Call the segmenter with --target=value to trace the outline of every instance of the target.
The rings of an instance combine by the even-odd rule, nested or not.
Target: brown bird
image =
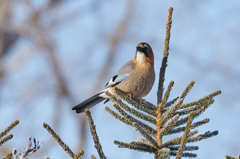
[[[89,108],[101,102],[107,98],[107,102],[109,98],[104,92],[108,91],[113,94],[115,94],[115,93],[113,88],[117,88],[126,93],[138,98],[141,98],[149,93],[152,88],[155,79],[154,64],[154,55],[151,47],[148,43],[144,42],[142,42],[137,45],[136,50],[136,54],[134,58],[121,67],[117,74],[113,76],[107,84],[106,84],[104,89],[95,95],[85,100],[79,104],[73,107],[72,110],[74,110],[78,113],[84,112],[83,111],[87,108]]]

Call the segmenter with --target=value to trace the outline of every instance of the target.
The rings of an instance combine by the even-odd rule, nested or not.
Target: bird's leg
[[[143,99],[141,98],[137,98],[139,102],[140,105],[144,105],[141,103],[143,103]]]
[[[143,101],[141,97],[135,97],[132,93],[128,93],[129,98],[132,100],[136,101],[137,102],[138,101],[140,105],[142,105],[142,101]]]
[[[128,97],[132,100],[135,100],[133,94],[132,93],[128,93]]]

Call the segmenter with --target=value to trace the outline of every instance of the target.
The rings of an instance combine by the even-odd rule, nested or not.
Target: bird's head
[[[139,64],[143,64],[147,62],[151,64],[155,63],[154,62],[154,57],[153,52],[151,47],[148,43],[144,42],[142,42],[138,44],[136,48],[136,56],[135,58],[137,63]]]

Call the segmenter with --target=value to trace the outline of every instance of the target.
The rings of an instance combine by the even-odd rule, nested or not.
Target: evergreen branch
[[[7,136],[0,140],[0,146],[8,141],[13,138],[13,135],[11,134]]]
[[[180,97],[181,98],[183,98],[184,99],[194,85],[195,83],[195,81],[191,81],[190,83],[183,92]]]
[[[2,138],[4,136],[17,125],[19,124],[19,120],[17,120],[12,123],[4,130],[0,133],[0,138]]]
[[[189,143],[204,140],[202,139],[206,139],[210,137],[215,136],[218,134],[218,131],[214,131],[212,132],[208,131],[203,134],[199,135],[195,137],[191,137],[196,134],[197,134],[198,131],[197,130],[193,130],[195,131],[190,132],[188,136],[187,143]],[[183,136],[179,137],[178,137],[169,141],[168,141],[160,146],[160,148],[165,147],[171,146],[174,145],[179,145],[181,143],[182,137]]]
[[[143,143],[133,142],[129,143],[125,143],[120,141],[115,140],[114,143],[114,144],[118,145],[119,148],[126,148],[135,150],[140,151],[152,153],[153,153],[157,150],[155,148],[149,145]]]
[[[129,115],[122,109],[118,106],[118,105],[114,104],[113,105],[125,119],[131,121],[131,122],[135,122],[141,126],[146,132],[152,135],[155,135],[156,134],[156,130],[155,130],[151,127],[136,119]]]
[[[182,136],[178,137],[177,137],[168,141],[161,145],[160,144],[160,148],[167,147],[173,145],[179,145],[181,143],[182,137]],[[188,134],[188,138],[189,138],[198,133],[198,132],[199,131],[195,130],[193,131]]]
[[[143,99],[138,99],[134,97],[132,97],[132,102],[130,98],[127,102],[131,102],[130,104],[134,106],[135,108],[144,112],[154,117],[156,116],[156,112],[155,111],[157,107],[151,103]]]
[[[117,119],[128,125],[132,125],[132,122],[123,117],[119,115],[108,107],[105,107],[105,109],[106,111]]]
[[[200,141],[204,139],[206,139],[210,137],[218,135],[218,131],[217,130],[212,132],[208,131],[203,134],[199,135],[195,137],[189,138],[187,142],[193,142]]]
[[[152,153],[156,152],[157,149],[155,148],[151,145],[146,143],[140,142],[135,142],[133,141],[129,143],[129,144],[137,146],[140,148],[145,149],[148,151],[146,152],[151,152]]]
[[[194,114],[194,112],[191,112],[188,118],[188,120],[186,126],[185,131],[181,140],[181,143],[177,153],[176,159],[180,159],[182,155],[185,145],[186,144],[188,135],[190,130],[190,126],[192,122]]]
[[[162,136],[168,133],[177,121],[179,119],[179,115],[178,114],[176,115],[168,122],[167,126],[166,126],[162,129],[161,130],[159,133],[160,133],[160,136]]]
[[[217,90],[219,91],[216,91],[198,100],[188,103],[181,105],[182,106],[179,108],[183,109],[181,108],[185,108],[201,103],[207,101],[220,94],[221,94],[221,90]]]
[[[173,9],[171,6],[169,9],[168,18],[168,20],[166,26],[166,32],[164,45],[164,49],[162,62],[159,75],[159,81],[157,95],[157,103],[160,104],[162,100],[163,90],[164,88],[163,87],[165,78],[165,74],[166,70],[168,57],[169,53],[169,49],[170,33],[172,21],[172,17]]]
[[[138,111],[135,111],[137,110],[131,108],[125,104],[120,100],[118,99],[114,96],[108,93],[106,94],[111,97],[112,101],[118,104],[120,107],[139,118],[145,120],[145,121],[149,121],[150,123],[155,124],[155,119],[150,116],[144,114]]]
[[[166,111],[166,109],[170,106],[175,102],[176,102],[176,100],[180,97],[177,97],[173,99],[165,104],[164,111]]]
[[[137,131],[139,131],[142,135],[150,144],[154,146],[154,148],[158,148],[158,144],[157,143],[151,136],[146,133],[148,132],[146,132],[135,122],[133,122],[133,126],[135,127]]]
[[[83,157],[84,152],[85,151],[81,150],[76,154],[75,153],[74,159],[79,159],[82,155]]]
[[[160,101],[162,102],[158,104],[157,112],[156,123],[156,129],[157,131],[156,136],[157,144],[160,145],[162,144],[162,134],[160,133],[161,129],[162,131],[163,125],[165,123],[161,122],[161,119],[163,115],[162,112],[163,114],[163,109],[165,105],[165,104],[168,99],[171,89],[173,86],[174,82],[172,80],[169,84],[167,89],[164,95],[164,97],[162,101]]]
[[[197,146],[185,146],[183,150],[184,151],[194,151],[199,149],[199,147]],[[168,146],[168,148],[172,151],[176,151],[181,147],[179,146]]]
[[[194,118],[195,118],[205,111],[214,101],[214,100],[210,102],[203,106],[198,110],[194,113]],[[175,125],[175,126],[179,126],[187,122],[188,117],[184,117],[186,118],[183,118],[177,121]]]
[[[85,111],[85,112],[88,118],[88,122],[90,126],[91,133],[95,144],[95,148],[97,149],[99,156],[101,159],[106,159],[106,158],[102,149],[102,147],[100,143],[99,139],[97,135],[95,125],[90,112],[87,108]]]
[[[186,157],[193,158],[197,157],[197,154],[193,153],[189,153],[185,152],[187,153],[182,153],[182,156],[180,157]],[[175,152],[170,152],[170,156],[175,156],[178,154]]]
[[[131,97],[131,98],[128,96],[122,91],[116,88],[115,89],[116,93],[121,97],[121,99],[125,100],[125,101],[133,106],[137,109],[142,111],[150,115],[155,117],[156,113],[155,112],[156,108],[157,107],[152,104],[153,103],[148,102],[143,99],[140,100],[134,97]],[[106,92],[106,95],[110,96],[109,97],[113,98],[115,97],[108,92]],[[120,105],[119,102],[118,104]]]
[[[164,112],[163,116],[159,122],[159,125],[164,125],[170,118],[175,111],[176,111],[177,107],[179,107],[181,104],[183,100],[183,98],[178,98],[176,102],[170,106],[166,112]]]
[[[166,91],[164,95],[164,97],[161,103],[162,104],[165,106],[167,102],[171,91],[174,84],[174,81],[170,81],[170,82]]]
[[[170,159],[170,149],[166,148],[161,148],[163,149],[157,149],[159,150],[155,153],[155,157],[153,158],[158,159]]]
[[[152,110],[156,110],[157,108],[155,105],[147,101],[148,100],[141,99],[141,101],[144,107],[148,108]],[[138,99],[137,98],[137,100],[138,100]]]
[[[189,108],[182,109],[179,111],[177,111],[173,114],[176,115],[174,114],[179,114],[180,116],[188,114],[192,111],[196,111],[200,109],[201,107],[205,107],[204,106],[209,104],[210,102],[211,104],[215,101],[212,99],[210,100],[209,100],[203,103],[200,103],[194,106]]]
[[[64,151],[68,153],[70,157],[74,159],[76,158],[74,158],[75,156],[75,155],[68,145],[65,144],[62,140],[56,133],[47,123],[43,123],[43,126],[48,132],[56,141],[62,148]]]
[[[185,130],[185,126],[181,127],[180,127],[173,129],[168,130],[164,135],[171,135],[172,134],[181,132]],[[204,119],[200,121],[194,123],[189,127],[192,129],[205,124],[209,122],[210,121],[207,117],[207,119]]]

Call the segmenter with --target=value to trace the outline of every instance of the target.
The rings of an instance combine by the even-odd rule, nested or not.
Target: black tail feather
[[[98,96],[103,92],[99,93],[85,100],[79,104],[73,107],[72,110],[75,110],[77,114],[78,113],[84,112],[85,109],[90,108],[103,101],[104,99],[105,101],[105,98]]]

